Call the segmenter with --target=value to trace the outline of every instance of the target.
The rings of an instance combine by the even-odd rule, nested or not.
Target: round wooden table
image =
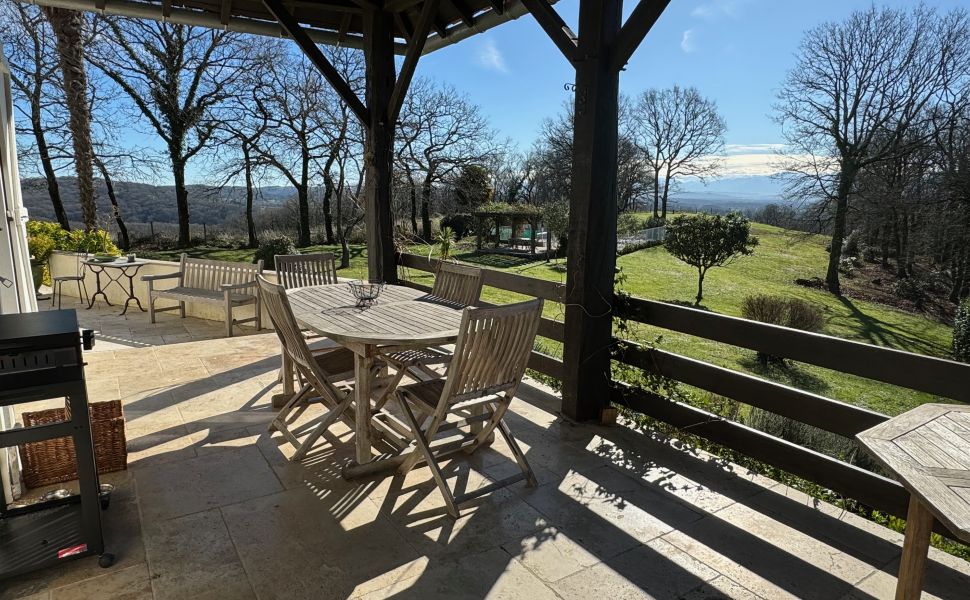
[[[355,436],[357,465],[364,465],[372,460],[371,435],[371,405],[372,387],[376,377],[375,358],[379,351],[429,347],[455,342],[458,336],[463,307],[441,301],[424,292],[406,286],[386,285],[376,302],[366,305],[358,305],[347,283],[329,285],[298,288],[286,292],[295,317],[302,327],[331,339],[353,351],[355,355],[355,419],[356,429]]]

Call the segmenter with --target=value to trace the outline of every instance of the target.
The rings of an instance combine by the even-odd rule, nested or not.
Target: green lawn
[[[753,224],[753,232],[761,240],[752,256],[741,258],[726,267],[711,270],[706,277],[704,307],[715,312],[739,316],[741,303],[748,294],[765,293],[802,298],[821,307],[828,319],[824,333],[858,341],[941,357],[949,356],[952,332],[949,326],[932,318],[869,302],[836,297],[824,291],[794,285],[794,279],[823,275],[827,259],[824,237],[789,233],[774,227]],[[640,326],[633,330],[640,340],[653,340],[662,335],[659,345],[665,349],[734,369],[758,374],[827,396],[890,414],[897,414],[919,404],[936,400],[931,396],[819,368],[800,364],[788,369],[773,367],[766,372],[750,351],[677,333]],[[623,289],[634,296],[672,302],[692,302],[696,291],[696,271],[669,255],[661,246],[619,257],[618,263],[626,277]],[[476,255],[459,245],[456,256],[461,260],[525,275],[561,282],[565,281],[564,262],[533,261],[498,255]],[[198,247],[188,251],[189,255],[224,260],[252,260],[253,250],[229,250]],[[350,269],[341,274],[348,277],[360,277],[366,275],[366,248],[354,245]],[[497,303],[516,301],[524,296],[487,287],[482,298]],[[563,306],[548,302],[545,313],[549,318],[563,319]],[[143,252],[138,253],[147,257],[177,260],[179,252]],[[408,275],[412,280],[428,282],[431,276],[412,270]],[[337,246],[314,246],[304,250],[340,252]],[[411,252],[426,256],[431,249],[427,246],[413,246]]]

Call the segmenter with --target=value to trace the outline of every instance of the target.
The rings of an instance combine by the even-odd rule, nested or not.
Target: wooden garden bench
[[[227,337],[232,337],[232,325],[254,322],[257,330],[261,329],[261,308],[257,289],[256,276],[262,273],[263,265],[262,259],[255,264],[240,262],[231,262],[191,258],[182,253],[179,271],[167,274],[142,276],[142,280],[148,282],[150,321],[155,324],[155,313],[179,309],[181,318],[185,318],[185,302],[220,304],[224,305]],[[232,317],[234,307],[255,304],[255,317],[237,320]],[[154,288],[154,281],[176,278],[179,282],[175,287],[160,290]],[[155,309],[155,302],[159,297],[178,301],[177,306]]]

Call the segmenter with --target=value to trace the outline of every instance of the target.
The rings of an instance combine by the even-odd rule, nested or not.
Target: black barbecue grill
[[[74,309],[12,315],[0,315],[0,407],[50,399],[66,398],[69,405],[66,421],[31,427],[0,431],[0,447],[8,447],[55,438],[72,437],[75,446],[79,493],[13,508],[0,501],[0,579],[89,555],[101,555],[100,566],[107,567],[113,563],[113,555],[104,552],[99,493],[100,486],[94,456],[83,367],[82,348],[89,349],[93,344],[92,331],[80,331]]]

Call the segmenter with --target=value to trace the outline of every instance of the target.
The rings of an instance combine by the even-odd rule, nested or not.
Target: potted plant
[[[36,291],[39,295],[41,286],[45,281],[48,262],[55,245],[54,240],[50,237],[42,235],[32,235],[28,237],[28,248],[31,256],[30,261],[32,276]]]

